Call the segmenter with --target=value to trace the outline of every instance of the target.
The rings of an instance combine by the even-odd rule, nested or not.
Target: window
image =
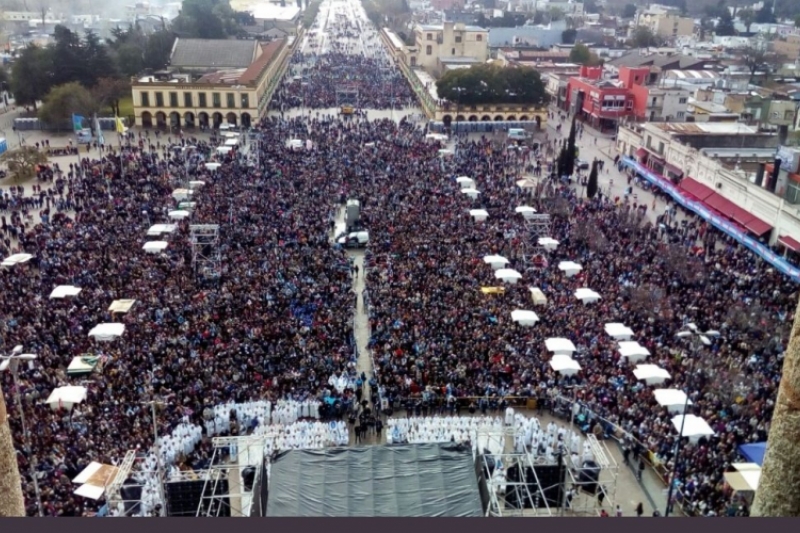
[[[688,100],[686,97],[680,97],[678,101],[680,105],[681,104],[686,104]]]
[[[432,47],[431,45],[427,45],[426,48],[426,55],[432,55]]]
[[[212,93],[212,104],[213,108],[220,108],[221,106],[221,97],[220,93]]]
[[[659,142],[658,151],[659,153],[663,155],[665,146],[663,142]]]
[[[169,106],[173,108],[178,107],[178,93],[174,92],[170,92],[169,95]]]
[[[190,92],[184,92],[183,96],[184,98],[184,107],[188,108],[192,108],[193,106],[193,102],[192,93]]]
[[[245,93],[244,93],[242,94],[241,95],[241,107],[244,108],[249,108],[249,95]]]
[[[226,96],[226,100],[227,108],[234,108],[236,107],[235,102],[235,93],[227,93]]]
[[[456,53],[456,52],[455,48],[452,48],[451,51],[451,55],[455,55]]]
[[[800,185],[792,181],[788,181],[785,191],[784,195],[784,199],[790,204],[796,205],[800,203]]]
[[[653,97],[652,101],[652,105],[655,106],[657,103],[657,97]]]
[[[685,113],[684,111],[680,111],[676,113],[677,118],[682,119],[685,117]]]
[[[164,107],[164,102],[163,93],[161,92],[156,92],[155,95],[156,107]]]
[[[140,98],[141,106],[144,107],[149,107],[150,105],[149,92],[145,91],[140,93]]]
[[[432,35],[431,33],[427,33],[426,39],[429,41],[433,40]]]
[[[455,43],[461,43],[462,41],[462,37],[460,36],[455,36]]]
[[[198,94],[198,106],[201,107],[207,107],[207,100],[206,93],[202,92]]]
[[[478,42],[482,42],[483,40],[483,35],[481,34],[477,34],[476,37],[476,41]]]

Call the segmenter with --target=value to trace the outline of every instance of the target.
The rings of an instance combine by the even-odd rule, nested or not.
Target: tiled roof
[[[275,57],[285,43],[284,38],[283,39],[261,44],[261,54],[245,71],[238,80],[242,84],[246,84],[251,83],[256,80],[263,71]]]
[[[258,42],[247,40],[198,39],[190,39],[178,38],[174,45],[170,63],[171,67],[204,68],[248,68],[255,58]]]

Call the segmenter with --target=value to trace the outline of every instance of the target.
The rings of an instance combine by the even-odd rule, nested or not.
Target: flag
[[[124,124],[123,120],[119,117],[115,117],[115,131],[118,133],[123,133],[127,131],[127,127]]]
[[[94,115],[93,120],[94,123],[93,126],[96,132],[97,138],[97,143],[100,145],[104,145],[105,143],[104,137],[100,125],[99,121],[96,115]]]
[[[81,131],[83,128],[83,124],[82,124],[85,119],[83,116],[73,114],[72,117],[73,126],[73,130],[76,132]]]

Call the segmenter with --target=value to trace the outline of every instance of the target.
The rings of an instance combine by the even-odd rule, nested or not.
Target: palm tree
[[[25,510],[20,477],[16,453],[14,447],[8,420],[7,412],[2,390],[0,390],[0,517],[25,517]]]

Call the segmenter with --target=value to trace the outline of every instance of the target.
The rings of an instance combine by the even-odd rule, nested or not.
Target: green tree
[[[622,17],[627,19],[634,18],[637,12],[637,6],[630,3],[625,5],[622,11]]]
[[[86,66],[86,74],[83,79],[77,80],[89,87],[94,86],[99,78],[108,77],[113,77],[117,75],[117,69],[108,52],[107,48],[93,31],[90,30],[85,33],[83,51],[83,56]]]
[[[175,34],[167,30],[162,30],[152,34],[148,37],[143,56],[143,68],[154,70],[159,70],[164,68],[168,65],[172,48],[175,40]]]
[[[589,199],[593,199],[598,191],[598,163],[596,159],[592,164],[590,173],[587,184],[586,191],[586,195]]]
[[[88,118],[99,110],[98,103],[88,89],[76,82],[71,82],[53,88],[47,95],[38,113],[40,120],[51,127],[59,129],[70,124],[72,114],[82,115]]]
[[[630,45],[635,48],[643,48],[656,47],[661,44],[659,38],[653,33],[651,29],[645,26],[637,26],[634,30],[630,41]]]
[[[0,156],[0,162],[5,163],[12,178],[17,181],[23,181],[34,178],[36,174],[36,167],[47,163],[48,159],[45,153],[32,146],[23,146],[6,152]]]
[[[573,47],[570,52],[569,58],[570,62],[583,65],[587,64],[591,59],[591,52],[585,44],[581,43],[576,43]]]
[[[562,32],[561,37],[562,44],[571,44],[575,43],[575,41],[577,34],[577,30],[573,29],[567,29]]]
[[[37,102],[42,100],[53,85],[53,55],[51,50],[43,48],[30,44],[22,51],[13,65],[11,76],[11,89],[17,103],[23,105],[31,105],[37,110]]]
[[[134,76],[143,70],[144,66],[144,50],[138,45],[130,43],[126,43],[121,45],[115,52],[116,60],[116,66],[118,71],[122,76],[129,77]]]
[[[171,23],[175,32],[184,37],[211,39],[223,39],[230,35],[235,35],[239,29],[236,19],[236,15],[227,0],[183,0],[179,16]]]
[[[53,87],[75,81],[84,82],[89,76],[89,66],[86,62],[83,44],[78,34],[61,25],[57,25],[54,30],[52,47],[54,68],[53,73]]]
[[[550,21],[555,22],[563,19],[565,14],[563,10],[558,7],[552,7],[548,10]]]
[[[800,28],[800,15],[799,15],[795,17],[794,22],[794,26],[798,28]]]
[[[736,35],[736,31],[734,25],[732,16],[726,7],[724,8],[718,21],[714,31],[715,35],[720,36],[732,36]]]
[[[562,175],[570,176],[574,173],[576,156],[577,151],[576,148],[576,116],[573,116],[570,130],[567,142],[565,159],[564,164],[564,174]]]
[[[437,81],[437,89],[440,97],[456,103],[467,105],[496,104],[495,103],[521,104],[541,106],[547,104],[549,98],[539,72],[529,67],[511,68],[504,68],[497,65],[487,64],[481,64],[470,68],[450,71]]]
[[[756,13],[750,8],[744,8],[738,11],[738,17],[742,24],[745,25],[747,33],[750,33],[750,29],[752,25],[756,20]]]

